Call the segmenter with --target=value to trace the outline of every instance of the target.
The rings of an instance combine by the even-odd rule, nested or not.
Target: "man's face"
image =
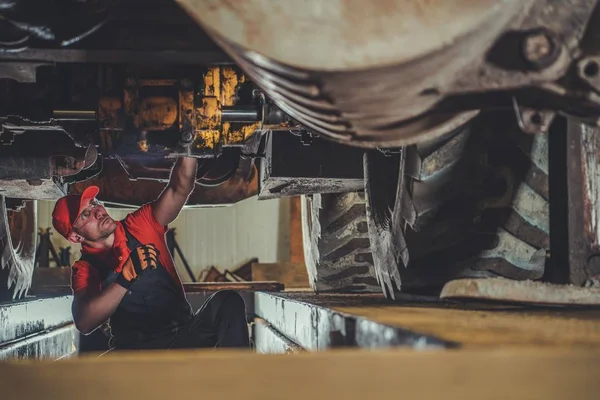
[[[79,240],[75,237],[75,241],[80,242],[84,240],[91,241],[97,241],[105,239],[115,231],[117,224],[108,214],[105,208],[94,199],[84,202],[84,208],[76,220],[73,226],[73,234],[83,239]]]

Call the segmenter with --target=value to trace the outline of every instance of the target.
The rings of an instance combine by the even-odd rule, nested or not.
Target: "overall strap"
[[[125,224],[125,219],[124,219],[120,221],[126,235],[127,241],[127,247],[132,251],[137,247],[141,245],[141,242],[138,240],[130,233]]]
[[[100,275],[100,279],[103,286],[106,284],[107,280],[111,275],[111,271],[102,260],[97,257],[93,255],[87,254],[83,254],[79,259],[88,263],[96,270],[97,270]]]
[[[93,255],[89,254],[81,254],[80,260],[87,262],[100,272],[106,272],[107,269],[105,263],[97,257]],[[127,245],[130,250],[132,250],[141,244],[128,230],[125,225],[125,219],[119,221],[123,228],[126,235],[127,241]]]
[[[98,258],[98,257],[88,254],[82,254],[80,258],[81,261],[84,261],[88,263],[98,270],[102,270],[101,265],[102,267],[105,263]]]

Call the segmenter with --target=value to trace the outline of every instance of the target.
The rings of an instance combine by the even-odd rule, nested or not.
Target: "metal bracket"
[[[578,62],[577,67],[577,72],[579,77],[591,87],[596,91],[600,92],[600,56],[591,56],[583,59]]]
[[[541,110],[519,106],[516,99],[513,97],[513,104],[519,126],[522,131],[529,134],[547,134],[556,115],[556,112],[549,110]]]

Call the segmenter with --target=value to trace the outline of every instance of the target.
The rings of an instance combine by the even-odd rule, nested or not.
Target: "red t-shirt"
[[[159,260],[183,291],[183,287],[174,265],[173,259],[167,247],[165,235],[169,228],[158,223],[153,214],[151,204],[148,203],[126,216],[124,223],[130,234],[143,244],[153,243],[159,251]],[[90,254],[101,260],[115,272],[120,272],[130,253],[127,247],[127,241],[125,232],[121,222],[117,221],[113,246],[111,249],[97,249],[82,244],[81,254]],[[101,291],[101,278],[97,269],[86,261],[78,260],[72,265],[71,284],[74,294],[86,288],[94,288]]]

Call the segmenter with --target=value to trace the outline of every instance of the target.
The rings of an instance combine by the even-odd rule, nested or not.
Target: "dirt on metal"
[[[99,200],[120,205],[133,206],[140,206],[150,199],[157,198],[164,188],[165,184],[154,180],[139,179],[135,181],[130,180],[126,172],[118,163],[111,160],[105,160],[102,172],[98,175],[86,181],[72,184],[69,188],[69,193],[75,194],[82,193],[84,189],[90,185],[96,185],[100,187]],[[222,184],[216,187],[205,187],[197,184],[186,204],[191,207],[201,205],[227,205],[235,203],[258,194],[258,173],[255,166],[249,162],[243,161],[234,175]]]
[[[381,326],[387,326],[457,344],[460,348],[473,347],[484,347],[488,348],[502,346],[545,347],[567,346],[588,348],[598,346],[600,342],[600,310],[596,308],[543,306],[528,304],[488,302],[481,299],[441,299],[434,297],[410,296],[406,294],[397,295],[395,301],[387,300],[381,295],[350,295],[332,294],[328,295],[294,291],[274,294],[276,296],[325,308],[341,315]],[[531,291],[535,291],[536,286],[523,285]]]

